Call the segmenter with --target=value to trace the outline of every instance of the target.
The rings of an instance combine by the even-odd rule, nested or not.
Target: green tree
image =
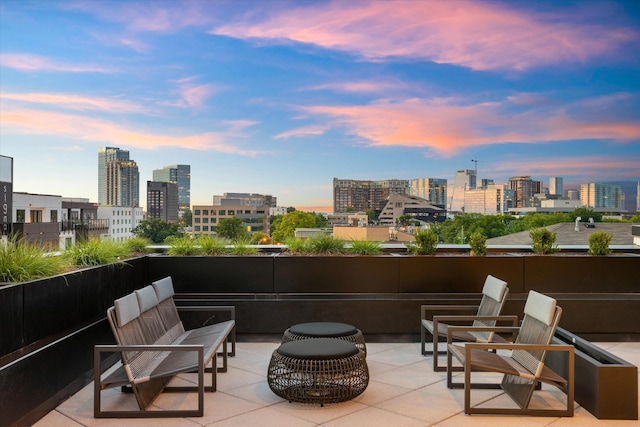
[[[284,215],[281,221],[277,226],[275,230],[272,229],[272,233],[271,234],[273,242],[284,242],[288,238],[295,237],[295,228],[313,228],[317,226],[316,217],[314,214],[300,211],[293,211]]]
[[[401,226],[409,226],[414,225],[415,221],[413,217],[412,216],[407,214],[402,215],[396,219],[396,223]]]
[[[176,223],[169,223],[163,220],[156,218],[152,218],[147,220],[142,220],[131,232],[137,236],[145,238],[154,243],[163,243],[167,237],[174,236],[179,237],[183,235],[179,230],[179,225]]]
[[[629,220],[629,222],[634,223],[640,223],[640,212],[638,212],[632,216]]]
[[[248,238],[248,233],[243,226],[244,223],[242,219],[237,217],[232,217],[230,218],[224,218],[220,220],[216,229],[217,233],[219,237],[226,238],[232,240],[240,240]]]
[[[378,219],[378,218],[375,213],[376,212],[371,209],[366,209],[365,212],[367,214],[368,218],[368,223],[371,224],[376,223]]]
[[[328,222],[327,218],[323,214],[314,212],[313,214],[314,214],[316,221],[316,225],[314,225],[318,228],[325,228],[328,226]]]
[[[191,209],[187,209],[180,217],[178,221],[178,224],[182,227],[188,227],[192,226],[192,217],[193,217]]]
[[[581,207],[576,209],[570,214],[570,222],[574,222],[577,217],[581,217],[582,221],[588,221],[589,218],[593,218],[595,222],[602,222],[602,214],[594,211],[585,207]]]

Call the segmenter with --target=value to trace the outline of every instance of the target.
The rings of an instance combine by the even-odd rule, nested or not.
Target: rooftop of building
[[[613,234],[611,245],[633,245],[632,223],[619,223],[597,222],[593,228],[588,228],[585,222],[579,223],[579,231],[575,231],[575,223],[560,223],[551,225],[544,227],[549,230],[556,233],[556,245],[588,245],[589,236],[595,232],[605,232]],[[520,232],[498,237],[487,239],[487,245],[531,245],[532,241],[528,230]]]

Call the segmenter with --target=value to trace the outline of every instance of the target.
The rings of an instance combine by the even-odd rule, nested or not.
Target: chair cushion
[[[549,326],[553,323],[556,310],[556,300],[548,296],[542,294],[532,290],[529,293],[525,306],[524,311],[525,314],[533,317]]]
[[[138,302],[140,308],[140,312],[143,313],[159,304],[158,298],[154,289],[151,285],[149,285],[141,289],[135,291]]]
[[[117,322],[120,327],[125,325],[135,319],[140,315],[140,311],[138,302],[137,298],[135,294],[129,294],[119,299],[115,300],[114,305],[116,316]]]
[[[169,276],[156,281],[152,282],[153,287],[157,295],[159,302],[161,302],[169,298],[174,296],[175,292],[173,287],[172,280],[171,276]]]
[[[482,292],[484,294],[496,301],[501,302],[505,294],[507,286],[507,282],[506,282],[488,274]]]
[[[342,337],[356,334],[358,331],[356,327],[348,324],[336,322],[310,322],[308,323],[303,323],[294,325],[289,328],[289,332],[293,334],[308,337]]]
[[[345,340],[333,338],[311,338],[311,339],[291,341],[281,344],[276,351],[281,355],[297,359],[312,360],[324,360],[339,359],[355,355],[359,352],[355,344]]]

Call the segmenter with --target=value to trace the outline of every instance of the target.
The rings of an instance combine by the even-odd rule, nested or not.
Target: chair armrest
[[[456,321],[466,321],[483,320],[508,321],[514,326],[518,325],[518,315],[504,315],[488,316],[466,315],[439,315],[437,316],[433,316],[433,323]]]
[[[458,311],[472,311],[477,313],[479,305],[455,305],[442,304],[438,305],[421,305],[421,320],[428,319],[425,314],[428,312],[435,312]]]
[[[479,332],[510,333],[513,335],[513,339],[515,339],[521,328],[517,326],[475,326],[449,326],[447,333],[447,343],[450,344],[453,342],[453,334],[456,332]]]

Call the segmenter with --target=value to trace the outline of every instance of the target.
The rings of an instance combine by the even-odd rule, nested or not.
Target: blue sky
[[[154,169],[173,164],[191,164],[193,204],[210,204],[213,195],[228,192],[250,192],[276,195],[279,205],[319,211],[332,209],[332,178],[375,180],[433,177],[452,180],[457,169],[473,169],[478,158],[478,176],[503,183],[513,175],[529,175],[547,184],[550,176],[564,176],[565,189],[586,181],[640,181],[640,2],[632,1],[320,1],[46,1],[4,0],[0,5],[0,154],[14,158],[14,191],[97,199],[97,148],[111,145],[128,150],[140,169],[142,195]]]

